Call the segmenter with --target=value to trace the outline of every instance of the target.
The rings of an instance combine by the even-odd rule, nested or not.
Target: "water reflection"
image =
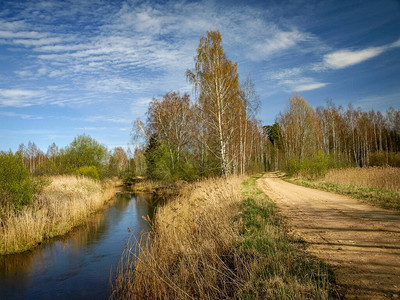
[[[149,224],[141,217],[146,216],[153,217],[154,211],[151,194],[136,194],[120,193],[111,206],[91,216],[88,223],[78,228],[65,237],[55,239],[32,250],[21,254],[0,257],[0,299],[39,299],[82,298],[95,297],[99,299],[107,299],[110,292],[109,280],[111,268],[115,269],[119,261],[123,249],[131,234],[128,231],[128,227],[138,239],[142,230],[149,231]]]

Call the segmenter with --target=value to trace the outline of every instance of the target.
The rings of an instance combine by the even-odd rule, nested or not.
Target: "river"
[[[114,201],[102,210],[92,215],[87,223],[75,229],[65,236],[53,239],[31,250],[24,253],[0,257],[0,299],[106,299],[110,296],[111,290],[110,278],[114,280],[116,267],[120,260],[124,247],[132,234],[139,238],[142,231],[148,231],[150,226],[142,217],[148,215],[152,218],[154,211],[152,204],[151,194],[141,194],[119,193]]]

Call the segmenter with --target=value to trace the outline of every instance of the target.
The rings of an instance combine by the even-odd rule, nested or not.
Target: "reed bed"
[[[400,210],[400,168],[385,166],[387,167],[371,167],[359,168],[337,169],[329,170],[327,174],[321,179],[317,180],[313,180],[304,178],[286,178],[287,181],[300,185],[336,193],[359,199],[364,202],[387,209],[396,210]]]
[[[387,190],[395,192],[400,192],[400,168],[392,167],[371,167],[359,168],[337,169],[329,170],[323,179],[323,181],[339,184],[345,185],[349,185],[374,188]]]
[[[245,184],[244,188],[247,192],[243,195],[242,184],[244,178],[232,177],[227,180],[221,179],[211,179],[184,187],[179,196],[159,209],[152,224],[152,230],[148,235],[144,234],[139,241],[135,240],[126,249],[120,263],[112,295],[113,299],[264,299],[302,299],[306,298],[327,299],[330,294],[327,270],[304,255],[304,251],[297,248],[280,228],[278,218],[273,205],[264,194],[255,188],[255,179]]]
[[[153,225],[153,230],[150,238],[144,236],[139,244],[126,250],[123,260],[120,266],[113,297],[119,299],[145,298],[150,299],[217,299],[230,298],[231,286],[238,284],[235,273],[229,269],[229,263],[225,262],[232,259],[229,255],[233,244],[238,240],[239,228],[232,220],[239,213],[241,198],[241,178],[235,177],[227,181],[220,179],[211,179],[185,187],[180,196],[158,210]]]
[[[83,223],[88,216],[97,210],[103,207],[106,201],[110,200],[116,193],[116,181],[108,181],[101,183],[85,177],[67,176],[52,176],[51,184],[45,187],[40,195],[35,195],[33,204],[25,207],[21,210],[15,210],[8,208],[2,208],[0,234],[0,254],[7,254],[21,252],[25,251],[41,243],[46,239],[65,234],[74,227]]]

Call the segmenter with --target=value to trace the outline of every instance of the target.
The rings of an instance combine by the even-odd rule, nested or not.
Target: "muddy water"
[[[120,193],[108,207],[90,217],[89,221],[86,225],[79,227],[69,234],[61,238],[54,239],[25,253],[8,256],[0,257],[0,299],[107,299],[111,291],[110,278],[115,278],[115,269],[121,257],[122,252],[132,233],[139,237],[141,232],[149,230],[149,225],[141,216],[153,216],[154,210],[150,194],[134,194]]]

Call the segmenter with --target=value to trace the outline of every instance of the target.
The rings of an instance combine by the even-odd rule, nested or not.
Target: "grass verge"
[[[256,186],[256,178],[251,178],[243,182],[243,178],[234,177],[227,179],[212,179],[186,186],[177,198],[168,203],[157,212],[151,233],[143,236],[139,242],[126,249],[118,271],[112,298],[117,299],[256,299],[270,298],[275,299],[329,299],[338,296],[333,291],[332,276],[327,267],[307,254],[302,243],[291,238],[282,226],[274,204]]]
[[[239,244],[239,253],[247,258],[249,270],[243,295],[245,299],[327,299],[339,297],[334,287],[334,275],[327,266],[307,253],[303,241],[299,240],[288,234],[279,217],[275,204],[261,191],[256,187],[256,178],[252,177],[243,183],[243,190],[244,200],[241,206],[241,217],[242,221],[241,240]]]
[[[366,187],[354,185],[342,184],[335,183],[319,180],[315,180],[300,178],[285,178],[288,182],[303,186],[335,193],[359,199],[368,204],[374,205],[383,208],[393,210],[400,210],[400,193],[394,191],[376,188],[374,187]]]
[[[0,219],[0,255],[22,252],[27,250],[41,243],[46,239],[65,234],[74,227],[84,223],[88,216],[104,206],[103,205],[116,194],[116,181],[106,181],[102,183],[85,177],[65,176],[54,176],[50,185],[46,186],[40,195],[35,195],[34,200],[32,204],[24,207],[20,210],[1,208]]]

